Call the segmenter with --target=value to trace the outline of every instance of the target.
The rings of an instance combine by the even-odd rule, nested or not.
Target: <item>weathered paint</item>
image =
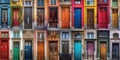
[[[79,41],[74,41],[74,60],[82,60],[82,43]]]

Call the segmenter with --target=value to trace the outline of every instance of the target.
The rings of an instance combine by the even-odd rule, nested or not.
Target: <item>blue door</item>
[[[119,43],[113,43],[112,46],[112,60],[119,60]]]
[[[75,8],[74,11],[74,27],[77,28],[81,28],[82,26],[82,21],[81,23],[82,18],[81,13],[82,15],[82,12],[80,8]]]
[[[24,56],[24,59],[27,60],[32,60],[32,42],[30,41],[26,41],[25,43],[25,47],[24,47],[25,49],[24,54],[25,52]]]
[[[82,45],[80,41],[75,41],[74,44],[74,60],[83,60],[81,59],[81,55],[82,53],[81,54],[82,50]]]

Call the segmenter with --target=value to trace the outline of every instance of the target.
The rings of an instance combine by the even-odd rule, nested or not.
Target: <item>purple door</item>
[[[94,41],[88,41],[87,44],[87,59],[94,60]]]

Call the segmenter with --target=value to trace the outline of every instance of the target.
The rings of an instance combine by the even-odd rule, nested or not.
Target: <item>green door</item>
[[[20,60],[20,53],[19,46],[19,42],[14,42],[13,45],[13,60]]]

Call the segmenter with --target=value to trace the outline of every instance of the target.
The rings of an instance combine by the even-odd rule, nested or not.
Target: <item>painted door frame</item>
[[[31,45],[32,49],[32,59],[34,59],[34,46],[33,39],[32,38],[28,39],[30,38],[26,39],[24,39],[23,42],[23,56],[22,54],[23,58],[24,59],[25,59],[24,55],[25,57],[25,41],[31,41],[32,43],[32,47]]]
[[[98,51],[99,49],[98,54],[100,60],[100,42],[106,42],[107,47],[106,45],[107,48],[106,57],[107,60],[108,54],[108,40],[99,40],[98,43]]]
[[[17,39],[14,40],[13,38],[12,42],[11,46],[12,44],[12,59],[14,56],[13,55],[14,43],[15,42],[19,42],[19,56],[20,60],[22,59],[21,56],[21,40]]]
[[[36,39],[35,37],[36,42],[33,43],[36,44],[36,54],[35,52],[36,57],[35,57],[37,60],[37,54],[38,56],[37,51],[37,42],[38,44],[37,39],[37,33],[39,32],[43,32],[44,34],[44,42],[41,43],[44,43],[44,59],[46,60],[46,53],[47,50],[46,47],[47,49],[46,44],[45,42],[48,42],[46,41],[47,37],[46,39],[47,34],[46,36],[46,31],[42,30],[37,30],[34,32],[35,34]]]
[[[119,47],[120,47],[120,40],[119,39],[112,39],[110,40],[110,45],[109,46],[110,46],[110,52],[111,53],[110,56],[112,58],[112,43],[118,43],[119,44]],[[119,48],[119,57],[120,57],[120,48]],[[120,58],[119,58],[120,59]]]

